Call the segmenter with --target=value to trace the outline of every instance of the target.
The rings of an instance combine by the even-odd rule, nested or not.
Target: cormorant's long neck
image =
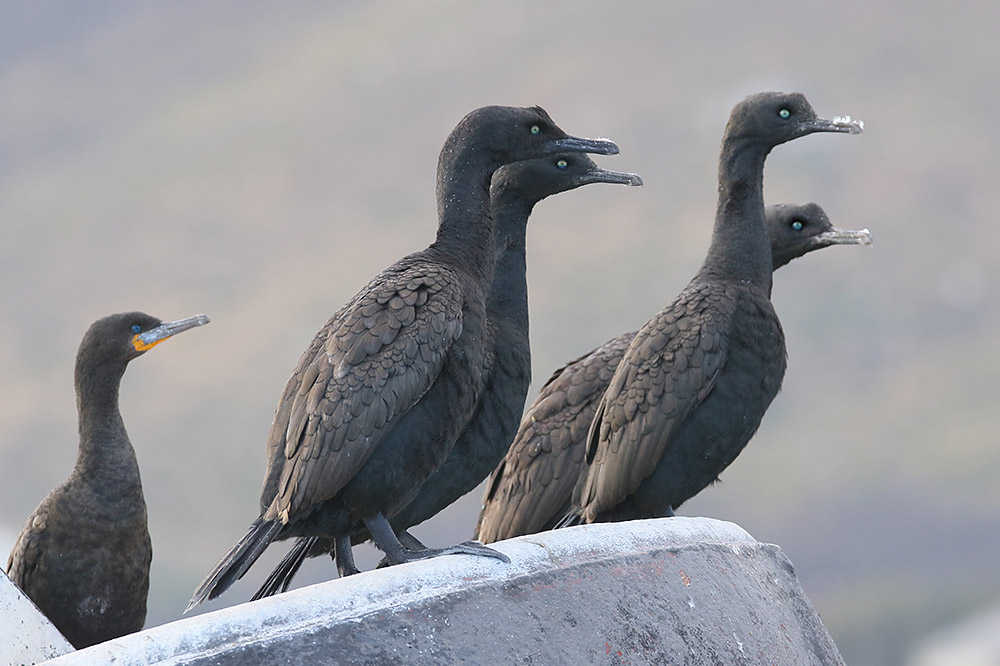
[[[130,486],[139,486],[138,465],[134,451],[129,441],[119,409],[119,388],[126,364],[111,362],[88,368],[78,362],[76,372],[76,384],[79,436],[79,448],[74,474],[92,481],[97,490],[119,494]]]
[[[772,259],[767,229],[763,195],[763,167],[771,146],[752,141],[727,138],[724,142],[719,164],[719,195],[715,224],[708,254],[699,274],[717,279],[733,280],[760,285],[770,295],[772,275]]]
[[[528,326],[528,301],[526,279],[526,226],[535,202],[518,196],[516,192],[502,192],[495,196],[493,202],[493,211],[496,260],[493,282],[487,300],[487,311],[491,318],[505,320],[526,331]]]
[[[494,239],[493,240],[489,189],[493,171],[501,165],[488,152],[476,147],[472,141],[453,140],[451,136],[439,158],[437,189],[439,223],[436,240],[430,248],[448,257],[455,263],[464,267],[478,277],[487,280],[492,276]]]

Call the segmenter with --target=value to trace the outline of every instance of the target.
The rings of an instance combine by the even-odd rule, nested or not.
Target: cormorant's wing
[[[286,521],[300,509],[332,498],[348,483],[388,435],[399,418],[423,396],[438,377],[449,349],[462,331],[463,294],[457,274],[435,263],[415,261],[400,264],[383,272],[330,319],[301,358],[282,395],[269,438],[269,461],[261,503],[265,518]]]
[[[6,571],[9,578],[24,591],[28,591],[32,586],[32,578],[36,571],[44,550],[47,539],[46,529],[48,516],[52,500],[51,494],[44,499],[27,519],[15,542],[7,562]]]
[[[630,345],[599,405],[587,439],[587,460],[590,465],[579,502],[588,520],[620,503],[637,490],[641,482],[652,473],[684,420],[708,395],[727,358],[725,332],[734,313],[736,298],[726,298],[722,289],[696,284],[684,290],[672,304],[649,320]]]
[[[574,487],[585,469],[584,458],[587,433],[598,403],[636,332],[630,332],[606,343],[558,369],[543,387],[521,421],[517,435],[507,455],[495,472],[487,489],[476,535],[486,543],[540,531],[553,525],[568,509]]]

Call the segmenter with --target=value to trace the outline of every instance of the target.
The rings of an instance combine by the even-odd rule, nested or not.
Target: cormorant
[[[849,119],[820,119],[802,94],[760,93],[743,100],[733,109],[723,137],[719,168],[719,196],[711,243],[702,268],[675,300],[641,327],[611,379],[588,431],[586,449],[587,473],[574,495],[574,506],[561,524],[601,522],[671,515],[677,507],[712,482],[735,459],[757,429],[766,410],[780,388],[786,365],[785,337],[771,303],[772,265],[763,198],[763,170],[766,157],[776,145],[816,132],[861,133],[861,124]]]
[[[493,473],[484,495],[483,505],[474,536],[485,544],[551,529],[569,511],[573,488],[584,471],[585,438],[599,402],[626,350],[637,332],[633,331],[615,338],[555,371],[525,414],[510,450]],[[869,231],[847,231],[833,227],[824,211],[815,203],[801,205],[779,204],[766,207],[773,270],[809,252],[836,244],[872,244]]]
[[[493,281],[486,299],[487,330],[486,337],[485,389],[472,418],[459,437],[444,463],[429,477],[413,500],[389,521],[400,537],[418,545],[416,538],[403,531],[428,519],[476,487],[493,469],[507,451],[522,413],[530,381],[530,360],[525,245],[527,221],[535,204],[548,196],[593,183],[614,183],[637,186],[642,184],[640,176],[601,169],[585,155],[567,154],[553,157],[514,163],[500,168],[492,175],[491,202],[497,259]],[[256,594],[254,599],[284,591],[306,557],[315,557],[334,550],[333,540],[303,536],[295,545]],[[364,533],[352,535],[354,544],[370,537]],[[340,575],[348,575],[357,570],[343,570]]]
[[[93,323],[84,336],[76,357],[75,376],[79,431],[78,458],[69,479],[49,493],[28,518],[17,539],[6,565],[9,576],[78,650],[82,648],[140,630],[145,622],[151,551],[146,509],[136,456],[125,429],[119,408],[119,386],[128,363],[172,335],[210,322],[204,314],[168,323],[138,311],[107,316]]]
[[[403,547],[388,521],[414,498],[424,481],[439,467],[470,418],[484,387],[486,322],[485,299],[493,274],[495,256],[489,192],[492,174],[504,164],[569,152],[618,153],[614,142],[570,137],[541,109],[491,106],[472,111],[452,130],[440,154],[437,176],[438,234],[428,249],[406,256],[379,274],[328,320],[301,357],[281,396],[268,440],[268,463],[258,516],[247,532],[197,587],[188,608],[219,595],[246,571],[272,540],[317,535],[335,539],[339,568],[347,569],[351,534],[365,528],[392,564],[453,552],[501,557],[499,553],[480,545],[436,550]]]

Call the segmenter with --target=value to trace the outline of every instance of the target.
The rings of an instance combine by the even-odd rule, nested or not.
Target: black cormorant
[[[110,315],[92,324],[82,340],[76,359],[75,380],[79,425],[78,457],[71,476],[44,499],[27,520],[16,541],[7,564],[8,577],[26,593],[72,645],[79,649],[140,630],[145,622],[150,563],[152,554],[138,463],[119,410],[119,386],[128,363],[172,335],[210,322],[204,315],[167,323],[144,313],[134,312]]]
[[[633,331],[615,338],[555,371],[525,414],[510,450],[492,474],[485,493],[475,536],[485,544],[550,529],[569,511],[573,488],[584,471],[585,439],[598,404],[626,350],[637,332]],[[816,203],[804,204],[779,204],[767,207],[767,222],[774,270],[809,252],[836,244],[872,244],[869,231],[847,231],[833,227],[824,211]]]
[[[428,519],[476,487],[496,466],[509,447],[521,416],[530,381],[530,359],[525,246],[527,221],[535,204],[548,196],[593,183],[643,184],[637,175],[604,170],[583,154],[567,154],[553,157],[514,163],[498,169],[492,178],[491,201],[497,258],[494,277],[486,301],[487,329],[486,386],[473,417],[459,437],[444,463],[429,477],[413,500],[389,521],[402,539],[408,539],[418,548],[416,539],[403,531]],[[304,559],[334,551],[332,540],[315,537],[302,537],[253,598],[260,598],[286,589]],[[369,537],[365,533],[352,536],[355,544]],[[353,573],[350,569],[341,571],[341,576]]]
[[[493,171],[507,163],[570,152],[618,153],[613,142],[570,137],[541,109],[491,106],[472,111],[452,130],[441,151],[437,171],[438,230],[436,240],[426,249],[403,258],[379,274],[329,319],[303,354],[280,398],[268,442],[268,463],[258,516],[247,532],[197,587],[188,608],[219,595],[247,570],[272,540],[303,536],[334,538],[339,559],[349,556],[351,534],[365,528],[393,564],[453,551],[504,558],[482,545],[435,550],[408,548],[401,544],[388,520],[411,502],[423,483],[443,462],[483,394],[486,328],[485,298],[494,273],[494,246],[489,191]],[[338,568],[348,569],[351,563],[338,561]]]
[[[748,443],[780,388],[786,365],[785,337],[771,303],[772,265],[763,198],[763,170],[766,157],[776,145],[816,132],[861,133],[861,124],[849,119],[820,119],[802,94],[760,93],[743,100],[733,109],[723,137],[719,168],[719,196],[711,243],[702,268],[675,300],[641,327],[613,375],[588,431],[585,460],[590,464],[563,524],[600,522],[665,516],[717,478]]]

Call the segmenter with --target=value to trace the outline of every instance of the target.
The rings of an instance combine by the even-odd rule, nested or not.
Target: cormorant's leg
[[[379,513],[371,519],[363,520],[377,546],[385,553],[390,564],[397,564],[449,554],[464,554],[496,558],[509,563],[509,558],[500,552],[476,542],[466,542],[450,547],[439,549],[418,548],[412,550],[403,546],[393,531],[390,524],[383,514]],[[413,539],[412,535],[407,535],[406,540]]]
[[[411,551],[416,551],[427,550],[426,546],[410,533],[407,530],[403,530],[398,537],[401,544],[407,549]],[[390,562],[387,556],[385,556],[377,563],[376,568],[384,568],[390,566]]]
[[[408,549],[412,551],[426,550],[428,548],[407,530],[403,530],[399,536],[399,541]]]
[[[672,506],[668,506],[666,510],[663,515],[663,517],[674,517],[675,513]]]
[[[356,574],[360,572],[354,561],[350,536],[335,537],[335,545],[331,555],[335,561],[340,578]]]

